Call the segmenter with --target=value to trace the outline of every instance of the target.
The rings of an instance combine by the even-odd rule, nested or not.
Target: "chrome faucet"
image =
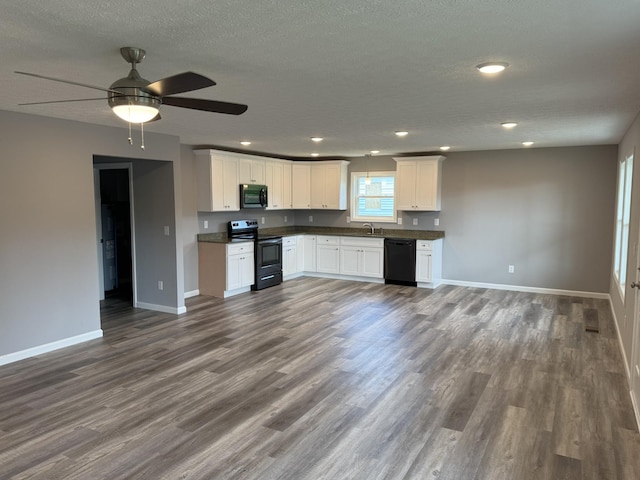
[[[369,227],[371,230],[370,234],[373,235],[374,235],[375,231],[375,228],[373,223],[365,223],[364,222],[363,227]]]

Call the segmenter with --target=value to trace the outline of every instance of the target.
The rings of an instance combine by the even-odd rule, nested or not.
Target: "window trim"
[[[631,218],[630,213],[633,190],[633,176],[634,150],[625,155],[624,159],[618,162],[617,189],[614,234],[613,271],[613,276],[622,300],[625,301],[626,283],[628,272],[630,223]]]
[[[396,193],[395,191],[396,185],[396,171],[370,171],[368,172],[351,172],[350,210],[352,222],[365,222],[388,223],[397,223]],[[394,197],[384,196],[378,198],[393,198],[394,205],[392,217],[371,217],[359,216],[357,211],[358,197],[357,193],[358,191],[357,185],[360,178],[367,177],[393,177],[394,181]]]

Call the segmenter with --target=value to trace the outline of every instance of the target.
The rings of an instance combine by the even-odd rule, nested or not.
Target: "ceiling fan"
[[[17,71],[15,73],[89,88],[106,92],[109,105],[117,116],[130,123],[143,123],[160,119],[159,109],[161,105],[167,105],[216,113],[239,115],[247,110],[247,105],[210,100],[184,97],[177,97],[172,95],[193,91],[215,85],[214,81],[202,75],[192,72],[185,72],[152,82],[141,77],[136,69],[136,65],[144,59],[146,53],[144,49],[133,47],[124,47],[120,49],[121,55],[132,67],[127,77],[117,80],[107,88],[27,72]],[[100,98],[91,98],[23,103],[19,105],[30,105],[99,100],[104,100],[105,96]]]

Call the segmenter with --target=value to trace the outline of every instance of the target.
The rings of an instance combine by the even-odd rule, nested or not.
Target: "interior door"
[[[115,217],[112,208],[108,205],[102,205],[101,211],[102,227],[103,270],[104,286],[104,291],[110,291],[117,288],[117,263]]]

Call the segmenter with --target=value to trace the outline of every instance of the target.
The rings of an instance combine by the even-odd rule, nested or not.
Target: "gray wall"
[[[145,152],[128,144],[126,129],[105,127],[0,111],[0,220],[2,227],[0,250],[0,356],[95,331],[100,329],[97,248],[93,177],[93,155],[99,155],[128,158],[148,158],[172,161],[179,169],[179,141],[177,137],[147,133]],[[182,258],[176,260],[179,277],[175,284],[183,282]]]
[[[611,265],[612,231],[616,181],[616,146],[585,147],[513,150],[455,153],[449,154],[443,169],[443,207],[440,219],[447,236],[444,243],[443,278],[455,280],[604,293],[608,291]],[[515,266],[515,274],[506,273],[510,264]]]

